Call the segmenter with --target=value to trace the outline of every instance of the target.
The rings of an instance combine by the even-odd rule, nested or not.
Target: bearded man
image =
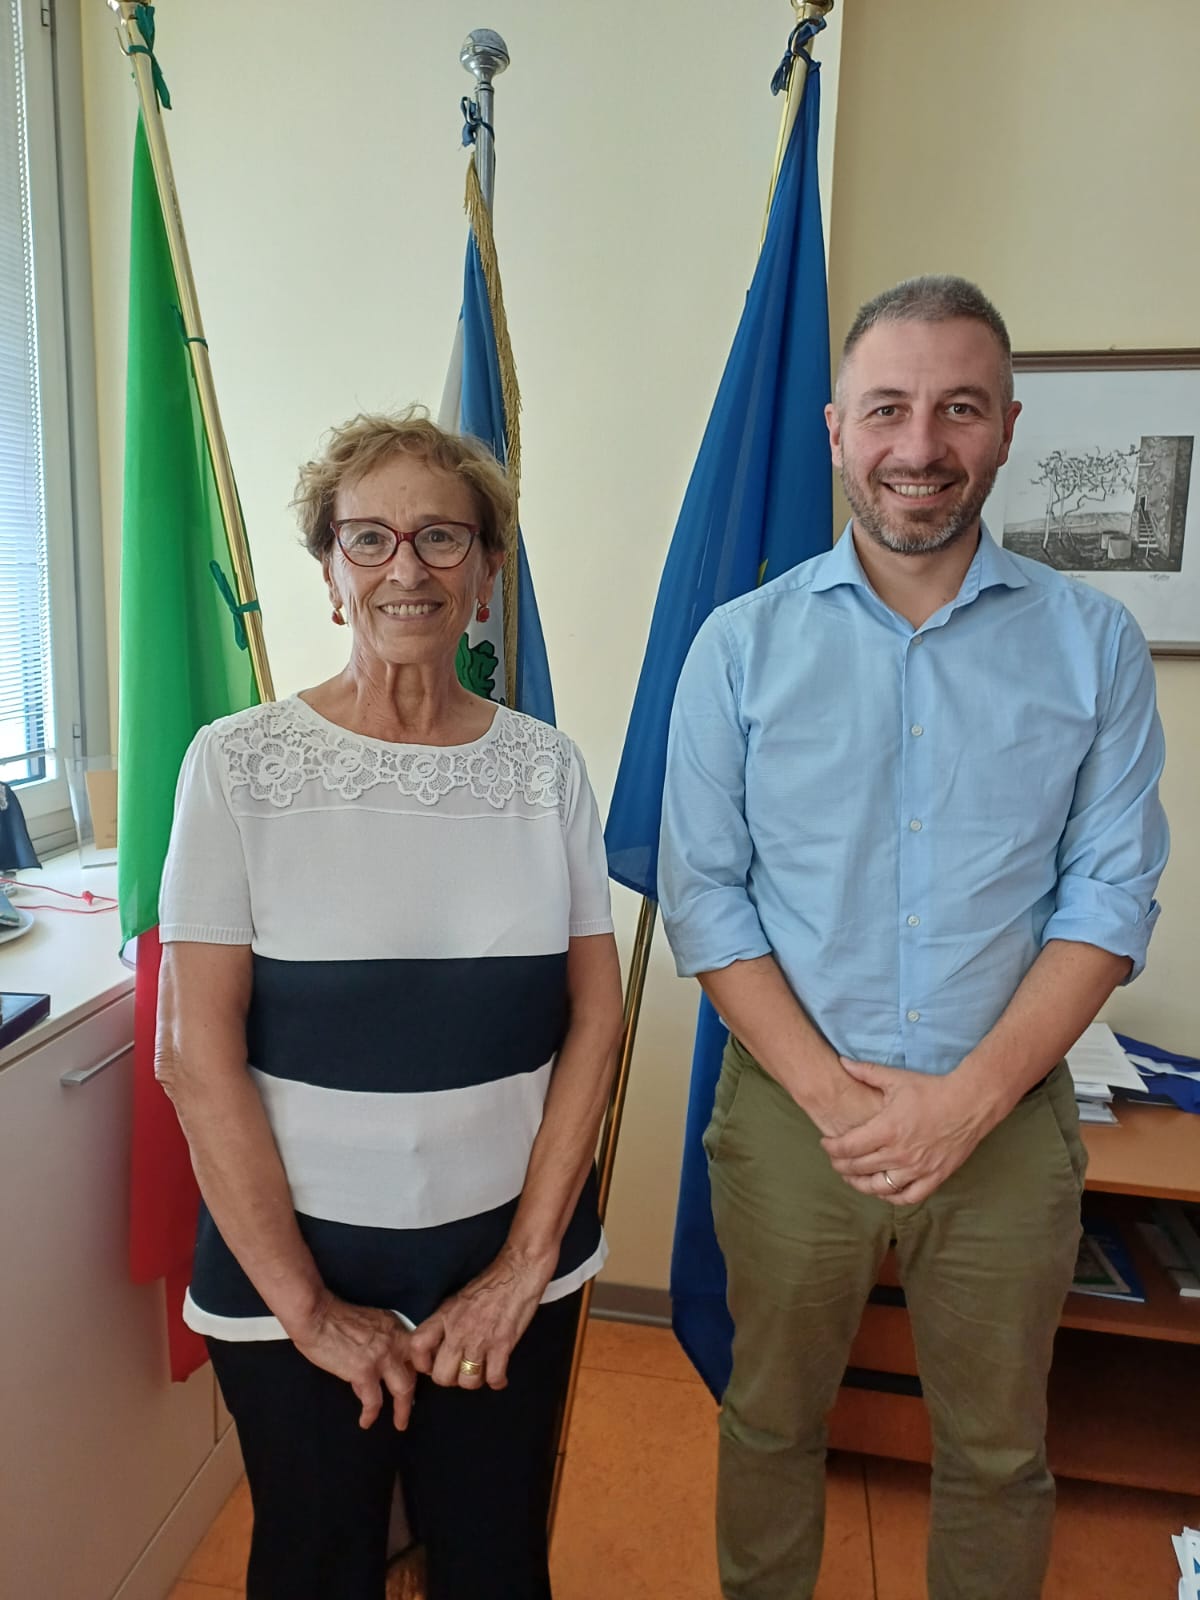
[[[854,517],[835,548],[716,611],[700,631],[680,679],[672,723],[660,869],[661,905],[680,973],[695,975],[732,1031],[705,1146],[735,1328],[733,1372],[721,1416],[717,1538],[724,1595],[731,1600],[807,1600],[816,1586],[823,1532],[825,1427],[862,1311],[887,1248],[896,1247],[934,1439],[929,1600],[1036,1600],[1048,1560],[1055,1491],[1045,1456],[1046,1386],[1055,1330],[1073,1273],[1086,1159],[1064,1055],[1115,988],[1141,970],[1158,909],[1153,895],[1168,849],[1157,787],[1165,755],[1147,646],[1132,617],[1114,598],[996,546],[980,515],[1017,423],[1009,337],[997,310],[961,278],[928,277],[902,283],[861,308],[846,339],[827,427]]]

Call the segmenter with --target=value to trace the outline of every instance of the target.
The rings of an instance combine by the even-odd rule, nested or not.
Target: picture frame
[[[1043,561],[1120,599],[1136,617],[1155,655],[1200,655],[1200,349],[1014,353],[1015,396],[1022,404],[1010,453],[983,511],[995,541],[1016,553]]]

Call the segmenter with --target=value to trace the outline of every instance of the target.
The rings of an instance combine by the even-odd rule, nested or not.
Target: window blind
[[[19,0],[0,0],[0,781],[16,783],[46,776],[45,751],[51,727],[51,682],[43,454],[34,291],[34,270],[20,9]]]

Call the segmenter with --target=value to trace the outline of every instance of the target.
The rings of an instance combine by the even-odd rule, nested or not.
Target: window
[[[69,162],[82,163],[81,131],[60,116],[64,50],[68,66],[78,37],[61,38],[53,7],[38,0],[0,0],[0,779],[17,789],[36,847],[43,853],[75,842],[68,780],[87,754],[80,680],[80,617],[77,552],[79,488],[78,407],[72,408],[67,353],[80,331],[72,320],[67,284],[72,230]],[[73,219],[74,235],[86,237],[86,216]],[[105,725],[98,743],[108,745]]]
[[[46,727],[53,726],[43,462],[25,104],[19,10],[10,2],[4,33],[0,99],[0,752],[5,782],[21,784],[46,778]]]

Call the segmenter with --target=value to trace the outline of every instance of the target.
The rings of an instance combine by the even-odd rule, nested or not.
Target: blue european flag
[[[669,716],[679,672],[698,629],[713,609],[832,545],[831,464],[823,412],[831,390],[825,266],[816,164],[820,79],[811,65],[804,96],[784,157],[756,270],[665,563],[605,834],[610,875],[642,895],[657,899],[656,874]],[[671,1277],[674,1329],[702,1378],[719,1398],[728,1382],[733,1326],[725,1302],[725,1271],[713,1228],[706,1161],[700,1140],[711,1112],[726,1032],[708,1002],[702,1001],[695,1046]]]
[[[508,466],[508,436],[495,329],[478,245],[472,231],[467,243],[462,314],[441,414],[443,424],[485,441],[501,464]],[[523,536],[518,527],[517,598],[518,619],[515,708],[553,725],[555,714],[548,662]],[[490,625],[472,628],[472,644],[484,637],[492,642],[499,663],[494,695],[503,695],[503,608],[509,600],[498,583],[499,604],[493,604]]]

